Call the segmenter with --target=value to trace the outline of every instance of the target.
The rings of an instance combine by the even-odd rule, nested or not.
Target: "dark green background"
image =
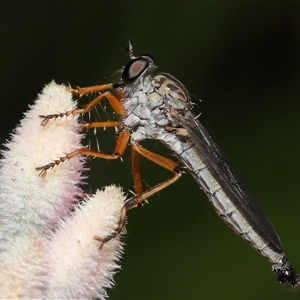
[[[202,113],[200,120],[205,125],[256,196],[273,222],[282,240],[285,251],[300,273],[300,204],[299,193],[300,163],[299,159],[300,99],[299,75],[300,51],[300,1],[280,2],[218,2],[132,1],[32,2],[2,1],[0,5],[1,68],[1,142],[5,141],[28,106],[45,85],[53,79],[60,83],[84,86],[109,82],[111,74],[128,61],[127,52],[119,45],[131,39],[136,53],[147,53],[155,57],[160,71],[168,72],[179,79],[191,93],[202,100],[196,111]],[[127,244],[121,270],[115,277],[117,287],[109,291],[110,299],[242,299],[299,299],[300,295],[277,283],[268,261],[246,244],[219,219],[205,195],[198,188],[188,173],[180,181],[150,199],[149,204],[129,212],[127,230],[124,240]],[[88,189],[94,190],[110,183],[121,184],[126,192],[132,188],[129,151],[127,150],[123,161],[93,160]],[[170,175],[158,167],[143,161],[146,181],[150,186]],[[105,135],[99,132],[100,148],[112,152],[116,135],[112,129]],[[156,142],[151,142],[146,145],[151,149],[171,157],[170,153]]]

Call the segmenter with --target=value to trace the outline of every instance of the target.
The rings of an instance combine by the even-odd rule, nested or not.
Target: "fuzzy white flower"
[[[41,176],[35,169],[82,147],[81,142],[80,125],[76,117],[72,116],[49,121],[44,127],[40,125],[42,120],[39,115],[68,111],[76,107],[71,94],[65,86],[52,83],[46,86],[13,134],[10,142],[6,142],[6,150],[2,151],[3,157],[0,164],[0,295],[9,298],[38,298],[89,299],[97,297],[106,298],[105,288],[113,284],[112,276],[118,267],[116,263],[120,257],[122,245],[118,237],[108,242],[99,250],[100,242],[95,240],[94,236],[104,237],[112,233],[117,227],[121,211],[125,200],[121,190],[115,187],[109,187],[86,199],[80,206],[76,203],[85,196],[80,187],[83,183],[84,157],[76,156]]]
[[[124,202],[124,197],[118,188],[111,186],[102,191],[97,191],[95,195],[87,199],[76,211],[73,217],[62,224],[60,229],[53,236],[51,242],[52,246],[49,252],[49,275],[48,277],[49,289],[48,299],[89,299],[98,297],[102,298],[106,296],[104,288],[112,286],[113,282],[112,277],[114,270],[118,269],[116,262],[120,257],[122,248],[118,237],[104,244],[101,250],[99,250],[100,242],[94,239],[95,236],[104,237],[109,235],[115,230],[120,216],[120,212]]]
[[[8,149],[2,152],[4,157],[1,161],[0,170],[0,249],[4,250],[17,237],[26,233],[48,233],[56,228],[58,220],[70,214],[70,207],[76,203],[77,198],[83,195],[79,185],[83,179],[81,173],[83,169],[83,158],[78,156],[73,158],[71,162],[66,162],[43,177],[39,175],[35,168],[46,164],[69,152],[73,151],[80,146],[81,137],[79,124],[76,118],[58,119],[54,122],[48,122],[47,126],[39,126],[42,120],[39,115],[47,113],[75,109],[76,103],[72,100],[72,96],[65,86],[57,85],[53,82],[46,86],[36,102],[25,115],[20,125],[16,129],[10,141],[4,146]]]

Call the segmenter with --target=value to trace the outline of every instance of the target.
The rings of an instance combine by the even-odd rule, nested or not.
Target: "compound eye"
[[[122,73],[122,80],[125,85],[129,85],[135,82],[144,72],[148,67],[149,65],[149,61],[146,59],[142,57],[140,57],[130,61],[125,67]]]

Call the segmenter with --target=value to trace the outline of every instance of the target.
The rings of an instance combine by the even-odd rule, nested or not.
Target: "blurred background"
[[[130,37],[136,54],[149,54],[155,58],[159,71],[168,72],[180,80],[192,94],[199,98],[195,113],[201,113],[200,121],[209,131],[240,175],[256,196],[278,231],[285,251],[296,269],[300,272],[300,207],[298,194],[300,173],[299,153],[300,149],[300,80],[300,2],[228,2],[122,1],[60,2],[0,1],[1,97],[1,143],[3,144],[44,85],[54,79],[59,83],[86,86],[110,82],[113,73],[127,63],[128,55],[121,44],[127,45]],[[124,241],[127,245],[121,269],[115,277],[116,287],[108,292],[111,299],[300,299],[299,293],[277,283],[269,262],[229,229],[217,215],[206,197],[188,173],[178,182],[149,199],[149,204],[129,212],[127,230]],[[88,185],[84,188],[92,191],[112,183],[122,186],[129,197],[133,186],[131,179],[130,152],[128,147],[122,162],[91,159]],[[146,184],[151,186],[171,175],[159,167],[142,160]],[[97,135],[101,150],[112,153],[117,135],[112,128],[105,131],[98,130]],[[168,149],[157,142],[149,141],[143,145],[176,161]],[[85,143],[95,145],[95,135],[90,133]],[[84,105],[88,99],[82,99],[79,105]]]

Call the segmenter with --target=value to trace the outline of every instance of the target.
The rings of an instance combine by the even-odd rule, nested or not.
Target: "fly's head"
[[[135,57],[133,51],[132,45],[129,41],[129,48],[126,48],[129,53],[130,60],[125,66],[122,71],[121,79],[121,83],[124,88],[125,94],[131,94],[137,90],[145,90],[144,85],[151,81],[150,80],[149,74],[157,67],[155,63],[153,58],[149,55],[142,55]],[[149,77],[148,79],[147,81],[147,77]]]

